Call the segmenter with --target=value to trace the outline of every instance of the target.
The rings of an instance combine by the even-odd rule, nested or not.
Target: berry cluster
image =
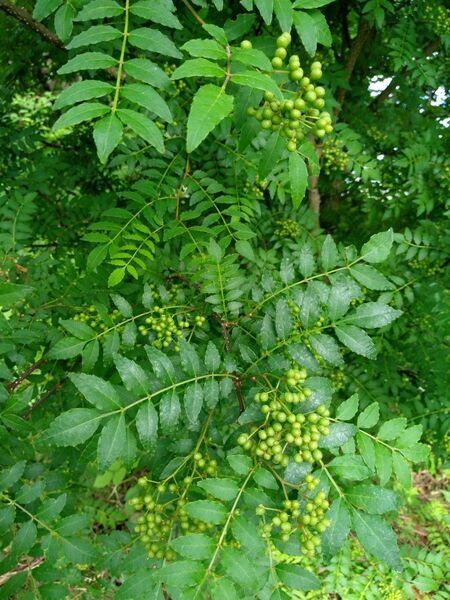
[[[331,118],[329,112],[321,112],[325,105],[325,89],[321,86],[316,86],[311,82],[318,80],[322,77],[321,63],[316,61],[311,64],[309,77],[305,76],[304,71],[301,67],[299,56],[294,54],[289,57],[287,69],[281,72],[286,73],[297,89],[289,90],[290,98],[281,100],[277,100],[272,92],[266,91],[261,105],[257,107],[249,107],[247,113],[260,121],[262,129],[279,131],[281,135],[287,139],[287,149],[291,152],[296,151],[298,142],[304,139],[306,132],[311,131],[317,138],[322,138],[333,130]],[[277,73],[283,68],[283,63],[287,56],[287,48],[291,41],[290,33],[283,33],[277,40],[277,48],[271,62]]]
[[[189,517],[185,509],[189,489],[196,478],[200,479],[206,476],[215,476],[217,472],[217,461],[197,451],[192,457],[193,461],[193,467],[191,473],[177,482],[174,474],[172,483],[165,482],[155,483],[150,481],[145,477],[140,477],[137,482],[140,489],[139,495],[129,499],[128,504],[140,513],[136,521],[135,532],[139,534],[150,558],[173,560],[176,556],[167,544],[173,531],[183,534],[204,532],[210,526],[200,520]]]
[[[256,510],[256,514],[260,516],[266,515],[268,511],[275,513],[271,520],[265,522],[262,528],[262,535],[265,539],[269,539],[276,533],[282,541],[288,541],[292,535],[298,534],[303,555],[313,557],[321,542],[320,536],[332,523],[324,516],[329,507],[325,492],[321,491],[312,498],[308,498],[302,503],[298,500],[285,499],[282,510],[274,509],[259,505]],[[309,489],[313,489],[319,482],[309,473],[305,479]]]
[[[326,174],[330,174],[334,170],[343,171],[347,169],[348,159],[348,155],[343,149],[343,145],[342,140],[329,140],[324,143],[322,147],[322,159],[324,171]]]
[[[282,220],[275,221],[277,226],[274,233],[277,237],[284,238],[291,238],[295,239],[299,235],[301,228],[299,224],[295,221],[291,219],[286,219]]]
[[[93,329],[97,331],[104,331],[109,327],[103,320],[98,313],[96,307],[91,305],[85,311],[78,313],[73,316],[73,320],[85,323]],[[120,312],[115,308],[108,316],[113,322],[117,321],[120,316]]]
[[[251,429],[250,434],[243,433],[238,438],[238,444],[258,457],[284,467],[289,464],[291,456],[296,463],[307,462],[311,463],[321,460],[323,454],[318,448],[318,442],[321,436],[329,434],[329,410],[323,405],[319,405],[316,409],[305,414],[294,412],[294,408],[311,395],[312,391],[303,386],[307,373],[305,369],[291,368],[286,374],[286,390],[280,393],[279,389],[273,389],[269,392],[263,392],[255,394],[255,401],[261,403],[260,409],[266,420],[260,425],[254,425]]]
[[[441,5],[434,5],[428,4],[425,8],[424,14],[426,20],[432,24],[434,32],[439,35],[445,35],[450,33],[450,9],[446,8]]]
[[[443,267],[445,263],[442,261],[440,261],[433,263],[427,258],[422,260],[414,259],[408,262],[408,265],[412,268],[416,269],[423,272],[427,275],[434,275],[442,271]]]
[[[244,187],[244,191],[247,195],[254,194],[258,198],[263,198],[265,189],[267,185],[267,179],[260,180],[258,175],[256,175],[254,184],[253,185],[248,181],[245,182]]]

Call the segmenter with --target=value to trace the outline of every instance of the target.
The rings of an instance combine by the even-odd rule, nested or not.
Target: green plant
[[[36,33],[53,48],[38,46],[35,58],[43,68],[22,73],[23,65],[2,40],[8,59],[0,70],[6,82],[18,71],[0,134],[11,145],[0,165],[0,353],[0,441],[2,452],[0,479],[0,598],[86,598],[257,599],[310,598],[332,593],[348,597],[402,597],[415,587],[431,592],[430,578],[445,582],[445,553],[432,510],[426,517],[434,547],[403,553],[392,524],[410,490],[414,465],[427,462],[432,447],[434,462],[444,463],[446,410],[443,401],[448,318],[446,213],[448,185],[442,157],[446,146],[445,100],[437,102],[431,91],[447,77],[440,61],[448,42],[442,10],[391,3],[336,3],[324,0],[187,1],[37,0],[32,15],[5,0],[0,5],[9,16],[0,31],[9,31],[12,16],[28,25],[23,42],[28,57]],[[399,107],[385,90],[372,100],[367,82],[379,75],[398,84]],[[369,565],[370,579],[364,583],[360,564]],[[367,48],[367,65],[358,55]]]

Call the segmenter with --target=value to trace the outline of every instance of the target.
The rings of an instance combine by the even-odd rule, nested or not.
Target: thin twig
[[[62,388],[65,382],[65,377],[51,388],[30,406],[27,409],[22,416],[23,419],[27,419],[33,410],[34,410],[44,403],[52,394]]]
[[[27,377],[37,369],[45,362],[45,358],[42,357],[32,365],[22,374],[16,379],[5,386],[9,392],[13,392]]]

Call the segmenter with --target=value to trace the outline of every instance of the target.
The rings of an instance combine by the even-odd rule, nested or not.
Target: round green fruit
[[[280,69],[283,65],[283,63],[282,59],[276,56],[271,61],[273,67],[276,69]]]
[[[241,40],[240,47],[243,49],[252,49],[252,43],[248,40],[243,40],[242,42]]]

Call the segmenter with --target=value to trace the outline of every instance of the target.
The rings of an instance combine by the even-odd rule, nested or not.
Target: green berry
[[[275,57],[277,57],[283,60],[286,58],[287,54],[287,52],[285,48],[283,47],[279,47],[275,52]]]
[[[276,56],[271,61],[273,67],[276,69],[280,69],[283,65],[283,63],[282,59]]]
[[[241,40],[240,47],[243,49],[252,49],[252,43],[248,40],[243,40],[242,42]]]

